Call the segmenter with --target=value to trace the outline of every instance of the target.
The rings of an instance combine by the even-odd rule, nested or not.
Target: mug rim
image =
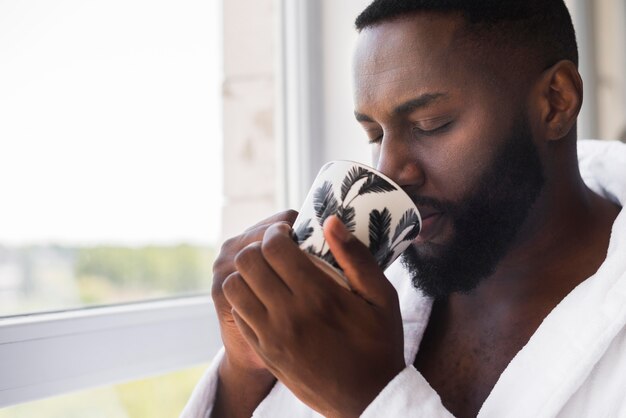
[[[408,199],[415,210],[419,220],[420,230],[421,233],[422,219],[421,214],[418,207],[402,187],[383,173],[376,169],[363,163],[352,160],[342,159],[338,160],[333,160],[329,161],[322,166],[321,171],[325,167],[331,164],[341,162],[359,166],[368,170],[381,177],[390,183],[404,194]]]

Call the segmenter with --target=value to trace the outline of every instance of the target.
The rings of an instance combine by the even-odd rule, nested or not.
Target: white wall
[[[625,46],[626,36],[625,22],[626,18],[626,6],[623,0],[594,0],[594,6],[595,50],[597,81],[595,93],[597,97],[598,137],[605,139],[615,139],[620,137],[624,138],[626,127],[626,79],[624,75],[626,68],[626,50]]]
[[[277,170],[276,136],[274,126],[275,104],[275,69],[277,6],[273,0],[228,0],[223,2],[223,24],[224,78],[222,86],[224,143],[223,148],[224,174],[224,205],[222,209],[222,223],[221,240],[238,234],[246,228],[276,211],[277,194],[276,179],[280,174]]]
[[[353,50],[357,35],[353,22],[360,12],[369,4],[371,0],[343,0],[339,2],[331,0],[322,0],[322,36],[324,93],[323,99],[325,114],[324,156],[326,160],[347,159],[367,163],[371,161],[367,139],[362,129],[355,120],[352,89],[352,60]]]

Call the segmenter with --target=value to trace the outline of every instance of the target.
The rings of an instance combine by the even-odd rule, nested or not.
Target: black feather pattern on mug
[[[396,187],[382,178],[362,167],[357,166],[350,169],[341,184],[339,200],[333,191],[333,184],[329,181],[325,181],[314,191],[313,200],[313,207],[317,223],[321,226],[330,215],[336,214],[350,232],[354,232],[356,227],[356,211],[352,203],[360,196],[372,193],[384,193],[396,191]],[[419,218],[416,212],[412,209],[407,210],[400,219],[391,236],[392,220],[390,211],[386,207],[381,211],[374,209],[369,213],[369,249],[376,259],[381,268],[385,269],[393,258],[396,247],[404,241],[415,239],[420,229]],[[294,240],[301,244],[313,235],[312,219],[307,219],[298,226],[294,233]],[[341,271],[340,267],[328,249],[324,240],[320,249],[309,246],[307,250]]]

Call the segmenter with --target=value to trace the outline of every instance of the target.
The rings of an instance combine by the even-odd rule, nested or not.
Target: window
[[[0,2],[0,369],[0,407],[83,389],[167,372],[207,362],[221,344],[208,292],[212,260],[220,233],[222,200],[221,1],[76,0]]]
[[[0,221],[0,316],[123,302],[206,291],[210,284],[211,265],[219,232],[222,198],[222,141],[220,99],[221,63],[220,3],[213,1],[187,0],[182,2],[137,0],[92,1],[66,0],[51,2],[41,0],[24,2],[12,1],[0,3],[0,179],[2,202]]]

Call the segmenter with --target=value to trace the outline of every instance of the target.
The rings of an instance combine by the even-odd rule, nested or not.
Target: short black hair
[[[578,66],[578,51],[575,33],[571,17],[563,0],[375,0],[356,18],[355,25],[358,31],[398,18],[421,12],[435,12],[457,14],[463,16],[467,24],[468,33],[484,40],[491,35],[491,41],[501,45],[532,48],[543,62],[546,69],[562,59],[569,60]]]

